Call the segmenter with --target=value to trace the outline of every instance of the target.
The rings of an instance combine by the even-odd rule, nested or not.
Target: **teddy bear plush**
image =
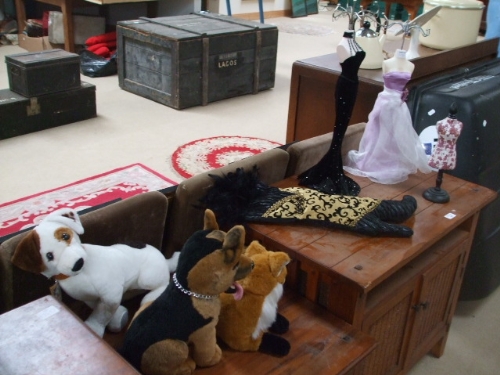
[[[159,250],[152,246],[143,244],[134,247],[122,244],[103,246],[81,243],[79,236],[84,232],[78,213],[71,208],[64,208],[55,211],[45,217],[18,245],[11,259],[12,263],[25,271],[42,274],[48,278],[54,278],[57,284],[69,295],[75,299],[85,302],[93,311],[85,322],[97,334],[102,337],[106,327],[114,332],[120,331],[128,322],[128,310],[120,305],[124,292],[130,290],[149,290],[140,303],[149,302],[157,298],[166,288],[170,280],[170,273],[174,271],[177,264],[178,254],[167,260]]]
[[[221,312],[216,330],[219,338],[231,348],[240,351],[257,351],[278,356],[283,356],[289,353],[290,345],[287,340],[272,333],[283,333],[287,331],[289,326],[288,320],[277,312],[278,302],[282,295],[287,272],[286,265],[291,261],[287,253],[269,251],[257,241],[252,241],[244,253],[254,262],[254,270],[240,282],[244,292],[242,299],[236,300],[228,295],[221,294]]]
[[[234,298],[241,298],[243,290],[237,281],[248,275],[253,267],[253,261],[244,254],[245,229],[240,225],[233,226],[227,233],[220,230],[214,214],[211,210],[205,210],[204,229],[196,232],[187,240],[181,251],[176,272],[173,276],[173,281],[161,295],[151,303],[140,308],[125,335],[123,346],[119,351],[124,357],[144,375],[166,375],[191,374],[197,366],[203,367],[215,365],[220,361],[222,353],[216,341],[216,328],[220,311],[220,294],[225,292],[233,294]]]

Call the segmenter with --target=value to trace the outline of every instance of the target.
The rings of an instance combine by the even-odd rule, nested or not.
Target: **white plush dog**
[[[43,274],[48,278],[52,277],[58,281],[62,289],[73,298],[85,302],[93,311],[86,322],[101,338],[107,325],[111,331],[120,331],[128,320],[128,313],[125,307],[120,305],[124,291],[136,289],[151,290],[144,297],[141,304],[154,300],[166,289],[170,279],[170,273],[175,271],[179,253],[175,253],[173,257],[167,260],[157,249],[149,245],[139,249],[120,244],[105,246],[82,244],[78,235],[83,234],[84,230],[77,212],[68,208],[63,208],[50,214],[19,243],[12,258],[12,263],[26,271]]]

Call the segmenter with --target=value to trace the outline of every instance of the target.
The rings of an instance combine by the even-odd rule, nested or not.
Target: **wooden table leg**
[[[23,0],[15,0],[16,12],[17,16],[18,30],[18,34],[22,34],[26,25],[26,20],[25,1]]]
[[[74,37],[73,17],[72,12],[73,8],[73,4],[72,0],[62,0],[60,4],[61,9],[63,16],[63,22],[65,42],[65,50],[69,52],[75,52]]]

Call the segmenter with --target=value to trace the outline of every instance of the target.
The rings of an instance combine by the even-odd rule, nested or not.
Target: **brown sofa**
[[[302,171],[317,162],[328,149],[332,137],[330,133],[292,144],[287,147],[272,149],[212,171],[200,174],[182,182],[174,189],[164,194],[157,192],[145,193],[95,210],[80,216],[86,232],[81,237],[83,242],[104,245],[123,242],[138,241],[151,244],[162,250],[166,257],[170,257],[173,252],[179,250],[190,235],[203,226],[203,210],[196,207],[198,201],[212,182],[210,174],[222,175],[241,167],[248,170],[255,166],[259,168],[259,175],[263,182],[271,184]],[[21,233],[7,240],[0,245],[0,313],[4,312],[34,300],[49,293],[49,287],[54,283],[41,275],[30,274],[11,265],[10,259],[17,245],[27,233]],[[365,124],[357,124],[349,127],[343,142],[343,153],[352,148],[357,148]],[[72,308],[78,309],[76,302]]]

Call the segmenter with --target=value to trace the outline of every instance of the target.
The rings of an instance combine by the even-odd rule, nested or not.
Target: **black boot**
[[[405,221],[411,217],[414,213],[417,207],[417,202],[414,197],[409,195],[405,195],[401,201],[389,200],[383,200],[377,208],[373,212],[380,220],[389,222],[400,223]]]
[[[397,224],[393,224],[383,221],[372,212],[361,219],[356,225],[354,229],[357,233],[360,233],[372,236],[380,236],[403,237],[411,237],[413,234],[413,230],[403,225]]]

